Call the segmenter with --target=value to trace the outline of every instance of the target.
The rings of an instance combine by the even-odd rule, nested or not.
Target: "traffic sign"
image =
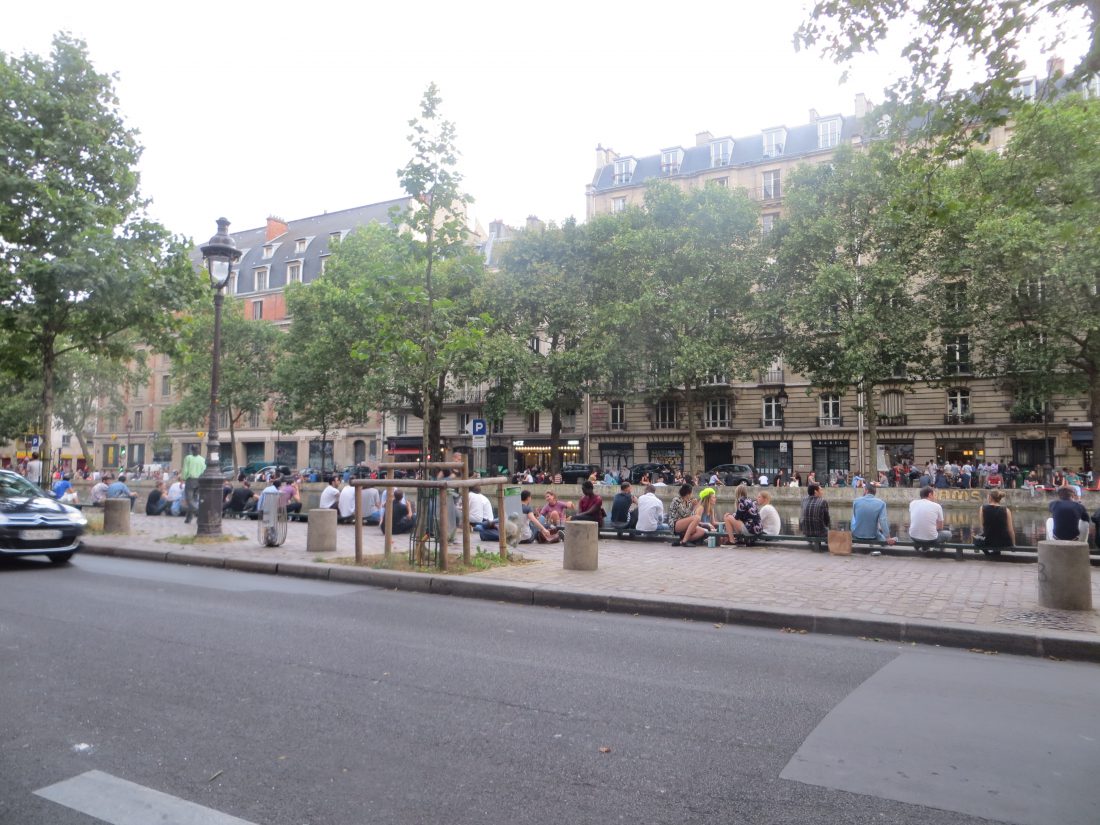
[[[482,436],[481,437],[487,436],[488,431],[486,419],[473,419],[471,432],[474,437]]]
[[[481,435],[474,435],[472,438],[472,448],[483,448],[487,447],[487,436],[483,434]]]

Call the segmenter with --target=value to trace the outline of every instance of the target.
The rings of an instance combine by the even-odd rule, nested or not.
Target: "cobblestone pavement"
[[[599,570],[592,572],[562,570],[563,545],[522,545],[519,552],[533,563],[478,572],[477,578],[547,586],[581,592],[706,600],[741,607],[822,611],[1023,631],[1048,630],[1100,634],[1100,612],[1059,611],[1040,607],[1037,598],[1037,569],[1034,563],[991,562],[968,554],[965,564],[949,558],[814,554],[804,547],[708,548],[673,547],[666,543],[603,539],[599,546]],[[291,522],[284,546],[266,549],[258,544],[256,522],[241,520],[223,521],[223,534],[238,539],[218,543],[183,545],[173,542],[172,537],[194,536],[195,524],[185,525],[180,518],[133,515],[131,535],[88,535],[88,547],[184,550],[214,557],[324,563],[329,559],[354,555],[354,527],[339,525],[335,553],[306,553],[306,524]],[[381,554],[384,540],[377,527],[365,527],[365,554]],[[1091,568],[1093,603],[1100,606],[1100,568]],[[395,551],[408,551],[408,536],[395,537]],[[461,552],[459,544],[451,544],[451,553]]]

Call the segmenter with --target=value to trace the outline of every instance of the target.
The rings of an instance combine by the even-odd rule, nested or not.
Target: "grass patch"
[[[362,563],[357,566],[354,557],[342,557],[324,560],[328,563],[391,570],[402,572],[413,572],[452,575],[461,575],[479,572],[494,568],[529,564],[533,562],[516,553],[510,553],[508,559],[502,559],[498,552],[491,553],[480,550],[473,554],[469,565],[463,564],[462,553],[448,553],[448,569],[443,571],[433,564],[429,566],[418,566],[409,562],[408,551],[400,552],[395,550],[388,561],[383,554],[364,555]]]
[[[208,536],[186,535],[172,535],[155,540],[160,543],[171,543],[183,545],[216,545],[226,543],[246,540],[244,536],[234,535]]]

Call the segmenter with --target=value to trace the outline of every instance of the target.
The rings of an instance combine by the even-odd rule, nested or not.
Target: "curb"
[[[772,629],[786,629],[830,635],[867,638],[896,643],[910,643],[1100,663],[1100,638],[1055,631],[1028,631],[873,617],[853,613],[785,610],[760,607],[740,607],[707,600],[614,593],[601,594],[546,585],[514,583],[471,577],[456,577],[312,563],[224,557],[193,551],[169,551],[99,545],[85,541],[83,551],[90,554],[358,584],[405,592],[426,593],[543,607],[627,614]]]

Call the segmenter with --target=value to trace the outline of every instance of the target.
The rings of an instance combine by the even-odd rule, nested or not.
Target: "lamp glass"
[[[211,282],[211,285],[216,288],[225,283],[229,275],[230,265],[228,258],[221,256],[212,256],[207,259]]]

